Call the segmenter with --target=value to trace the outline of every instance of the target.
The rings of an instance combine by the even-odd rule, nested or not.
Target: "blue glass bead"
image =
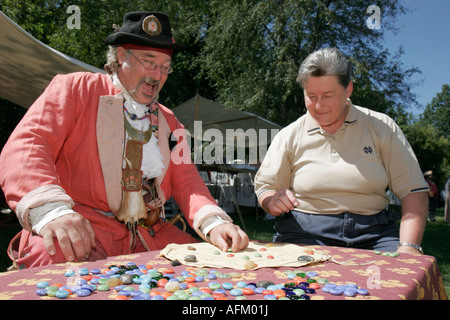
[[[329,293],[333,295],[339,295],[343,293],[343,290],[335,288],[331,288],[330,290],[329,288]]]
[[[156,295],[150,298],[152,299],[149,300],[164,300],[164,297],[160,295]]]
[[[101,270],[97,268],[92,269],[90,270],[91,274],[97,275],[95,274],[100,274]]]
[[[180,283],[180,290],[185,290],[187,288],[187,284],[185,283]]]
[[[264,299],[267,300],[275,300],[277,299],[275,295],[269,294],[268,295],[264,295]]]
[[[236,289],[232,289],[230,292],[230,295],[235,296],[241,296],[242,294],[242,290],[235,288]]]
[[[55,294],[56,297],[60,299],[63,299],[68,297],[69,295],[69,291],[65,290],[58,290]]]
[[[307,295],[301,295],[300,298],[304,300],[310,300],[310,297]]]
[[[329,293],[329,291],[332,289],[329,287],[324,286],[321,288],[322,292]]]
[[[78,273],[79,273],[80,276],[88,275],[89,273],[89,269],[85,268],[80,268]]]
[[[130,291],[130,292],[129,296],[133,298],[139,296],[143,294],[141,291],[137,290],[133,291]]]
[[[245,288],[247,285],[248,284],[244,281],[240,281],[235,285],[239,288]]]
[[[274,291],[278,289],[279,288],[275,285],[271,285],[266,288],[269,290],[270,290]]]
[[[47,289],[43,288],[39,288],[36,290],[36,294],[40,296],[46,296],[47,294]]]
[[[212,297],[202,297],[201,300],[214,300],[214,298]]]
[[[90,284],[85,284],[83,285],[82,285],[80,289],[86,289],[92,292],[96,290],[96,287],[94,285]]]
[[[214,290],[214,293],[226,294],[226,291],[223,289],[218,289]]]
[[[358,290],[357,288],[357,293],[361,295],[366,295],[368,294],[368,290],[363,288],[359,288]]]
[[[294,293],[296,292],[291,291],[287,291],[289,292],[286,292],[286,296],[289,297],[297,294]]]
[[[211,274],[206,275],[206,278],[209,280],[213,280],[217,278],[218,277],[214,274],[209,273]]]
[[[263,287],[256,287],[254,291],[256,294],[260,294],[265,290],[267,289]]]
[[[85,297],[90,295],[91,293],[91,291],[87,289],[80,289],[75,292],[77,296],[81,297]]]
[[[125,285],[117,285],[119,286],[115,286],[114,289],[114,290],[118,291],[122,291],[125,287]]]
[[[75,276],[76,274],[74,270],[67,270],[64,275],[67,277]]]
[[[357,289],[353,287],[347,287],[344,291],[344,295],[351,297],[355,295],[357,291]]]
[[[195,281],[198,282],[203,282],[205,280],[203,276],[197,276],[196,278],[195,276]]]
[[[315,289],[311,288],[306,288],[304,289],[305,293],[314,294],[315,293]]]
[[[233,284],[231,283],[223,283],[222,286],[225,290],[229,290],[233,289]]]
[[[99,284],[99,280],[101,279],[97,278],[92,278],[90,281],[90,283],[94,285]]]
[[[299,286],[309,287],[309,283],[307,282],[301,282],[300,281]]]
[[[83,279],[79,279],[76,281],[76,285],[81,286],[87,284],[87,280]]]
[[[317,276],[317,273],[312,271],[313,272],[308,272],[307,271],[306,276],[310,277],[314,277]]]
[[[131,291],[129,290],[122,290],[117,293],[120,295],[129,296]]]
[[[202,295],[203,293],[203,292],[199,290],[197,291],[192,292],[191,296],[192,295],[193,296],[197,296],[198,297]]]
[[[49,283],[46,281],[42,281],[38,283],[37,283],[36,287],[40,289],[41,289],[45,288],[49,286]]]

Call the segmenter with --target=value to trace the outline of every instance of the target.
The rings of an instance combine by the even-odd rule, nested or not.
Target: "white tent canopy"
[[[274,136],[281,128],[280,126],[254,114],[246,112],[236,109],[224,106],[211,100],[204,98],[197,94],[197,95],[173,109],[174,114],[190,133],[191,137],[196,138],[199,134],[203,134],[207,129],[218,129],[226,140],[226,142],[234,143],[234,139],[248,138],[248,134],[247,130],[253,130],[257,132],[258,146],[270,144]],[[197,132],[199,127],[196,128],[196,121],[201,121],[201,126],[202,132]],[[227,128],[234,132],[234,136],[227,135]],[[263,137],[266,133],[267,137]]]
[[[39,97],[56,74],[63,74],[80,71],[100,72],[104,71],[66,55],[44,44],[33,37],[0,11],[0,96],[21,106],[27,108]]]

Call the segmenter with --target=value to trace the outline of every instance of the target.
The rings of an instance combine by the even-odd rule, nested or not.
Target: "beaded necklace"
[[[152,133],[158,138],[158,112],[159,106],[158,101],[154,100],[149,104],[147,106],[147,110],[144,115],[144,116],[139,118],[136,114],[129,112],[124,103],[123,108],[126,114],[128,114],[131,120],[143,120],[146,118],[150,119],[151,131],[150,129],[144,132],[136,129],[131,126],[126,117],[124,117],[125,121],[125,126],[127,131],[134,140],[141,142],[146,143],[150,140]]]

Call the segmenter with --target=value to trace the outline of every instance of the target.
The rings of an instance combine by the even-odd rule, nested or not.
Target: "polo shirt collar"
[[[337,131],[339,131],[344,127],[357,123],[358,119],[358,113],[356,108],[353,104],[350,99],[347,99],[347,103],[349,106],[349,111],[344,122],[343,127],[340,127],[342,128]],[[308,134],[312,134],[317,133],[324,132],[321,128],[317,121],[311,116],[309,112],[307,112],[306,115],[305,128]]]

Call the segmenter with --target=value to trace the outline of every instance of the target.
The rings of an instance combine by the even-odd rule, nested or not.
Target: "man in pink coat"
[[[9,139],[0,156],[0,182],[9,205],[16,213],[24,229],[11,242],[8,252],[16,267],[24,268],[67,261],[94,260],[127,253],[161,249],[169,243],[188,243],[197,240],[159,217],[163,216],[163,203],[172,196],[189,223],[202,238],[225,250],[240,251],[248,245],[248,237],[215,202],[191,161],[183,128],[172,112],[157,101],[158,95],[172,69],[171,64],[172,55],[183,47],[172,39],[170,23],[166,15],[156,12],[130,12],[125,15],[121,29],[105,39],[110,48],[106,69],[108,74],[77,73],[56,76],[44,92],[30,108]]]

